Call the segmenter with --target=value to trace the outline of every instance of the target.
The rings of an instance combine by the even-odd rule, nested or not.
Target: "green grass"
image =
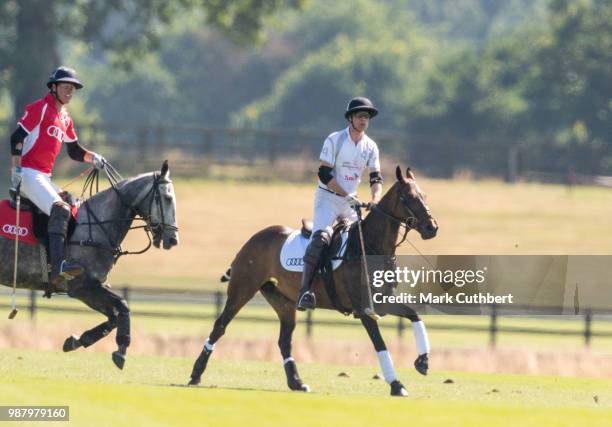
[[[235,363],[212,358],[200,388],[184,388],[194,360],[185,358],[129,356],[124,372],[114,368],[108,354],[87,351],[67,354],[21,350],[0,350],[0,405],[70,405],[71,425],[102,426],[174,425],[239,426],[313,425],[320,426],[345,424],[358,426],[399,425],[438,426],[574,426],[578,425],[605,426],[612,417],[612,386],[608,380],[439,372],[423,378],[411,370],[400,370],[399,374],[411,395],[408,399],[388,398],[388,386],[381,380],[372,379],[377,367],[345,367],[314,364],[299,365],[301,376],[313,389],[312,394],[288,393],[280,363],[245,362]],[[452,378],[455,384],[442,384],[446,378]],[[339,372],[348,372],[349,378],[338,377]]]

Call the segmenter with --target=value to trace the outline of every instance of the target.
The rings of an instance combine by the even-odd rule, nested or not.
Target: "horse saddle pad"
[[[46,245],[47,235],[47,226],[49,217],[40,211],[33,205],[26,203],[20,211],[20,222],[18,231],[16,225],[16,211],[15,204],[10,200],[0,200],[0,235],[14,241],[19,231],[19,242],[33,245],[42,244]],[[74,230],[78,208],[75,204],[71,204],[72,217],[68,229],[68,236],[70,236]]]
[[[282,247],[280,253],[280,262],[284,269],[293,272],[303,272],[303,258],[307,247],[310,241],[305,235],[310,236],[309,230],[305,229],[301,230],[297,229],[290,233]],[[333,270],[337,269],[341,265],[343,257],[346,251],[349,232],[349,227],[334,227],[334,236],[332,239],[332,248],[333,256],[331,261]],[[306,223],[303,228],[307,228]]]
[[[10,206],[9,200],[0,200],[0,235],[8,239],[15,240],[18,233],[19,237],[19,241],[27,244],[36,245],[39,243],[34,233],[33,222],[33,215],[31,211],[26,211],[22,210],[20,213],[20,222],[19,227],[17,230],[16,219],[16,210]]]

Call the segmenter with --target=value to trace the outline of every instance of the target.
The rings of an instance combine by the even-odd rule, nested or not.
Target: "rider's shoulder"
[[[366,134],[364,134],[363,139],[367,146],[371,149],[378,148],[377,145],[377,143],[370,137]]]
[[[339,139],[347,130],[346,128],[344,129],[333,132],[332,133],[328,135],[327,139],[332,139],[330,140],[335,141]]]
[[[46,97],[42,97],[42,98],[36,100],[26,105],[26,107],[25,107],[27,111],[40,110],[45,105],[46,101]]]

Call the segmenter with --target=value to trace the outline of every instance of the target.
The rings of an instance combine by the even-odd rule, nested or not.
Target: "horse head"
[[[390,202],[391,214],[406,223],[412,228],[416,229],[424,240],[430,239],[436,236],[438,228],[437,221],[433,218],[425,200],[425,195],[420,189],[417,183],[414,175],[410,168],[407,169],[405,178],[402,174],[401,168],[397,165],[396,172],[397,181],[394,186],[394,196]]]
[[[176,197],[170,174],[168,163],[166,159],[163,164],[160,172],[152,174],[153,180],[144,197],[135,206],[138,211],[145,220],[153,235],[153,243],[158,249],[163,242],[163,249],[169,249],[175,246],[179,243],[176,209]]]

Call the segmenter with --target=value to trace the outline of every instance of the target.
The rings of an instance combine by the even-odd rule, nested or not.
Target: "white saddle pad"
[[[303,257],[310,240],[305,238],[301,234],[301,230],[298,229],[293,231],[287,238],[281,249],[280,256],[280,262],[284,269],[294,272],[303,272]],[[346,250],[346,244],[348,237],[348,231],[343,231],[341,235],[342,242],[337,257],[342,257]],[[341,259],[337,260],[332,260],[332,267],[334,271],[336,269],[341,265],[342,261]]]

